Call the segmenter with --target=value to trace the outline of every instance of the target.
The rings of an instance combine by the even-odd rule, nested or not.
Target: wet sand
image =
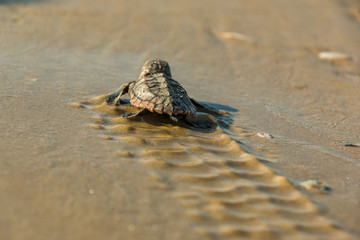
[[[239,239],[355,239],[360,237],[359,187],[360,124],[359,26],[360,6],[359,1],[240,1],[212,1],[153,2],[141,1],[76,1],[0,1],[0,113],[0,194],[0,239]],[[145,60],[158,57],[170,62],[173,75],[185,88],[191,97],[231,113],[227,118],[217,116],[219,127],[214,131],[206,132],[169,123],[150,116],[134,121],[122,120],[118,115],[121,110],[105,106],[101,101],[89,102],[79,109],[74,104],[111,92],[122,84],[136,79]],[[332,190],[305,189],[300,183],[308,180],[320,180]],[[321,58],[323,52],[339,52],[348,56],[332,60]],[[272,134],[272,139],[258,137],[260,132]],[[344,146],[349,142],[356,146]]]

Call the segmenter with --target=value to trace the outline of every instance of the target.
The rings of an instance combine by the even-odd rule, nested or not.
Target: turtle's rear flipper
[[[228,113],[227,111],[219,110],[215,108],[205,104],[203,104],[191,98],[190,98],[192,102],[196,107],[198,111],[203,111],[207,112],[211,114],[224,115],[228,115]]]
[[[110,105],[120,105],[119,102],[121,96],[127,93],[128,93],[129,88],[129,84],[123,84],[120,88],[113,93],[109,94],[105,99],[106,102]]]
[[[134,118],[138,116],[139,116],[146,111],[147,111],[146,109],[142,109],[138,111],[133,113],[129,113],[121,115],[121,117],[129,119]]]
[[[208,114],[204,113],[195,113],[191,114],[188,114],[185,119],[186,122],[191,125],[198,128],[211,128],[215,126],[217,126],[217,122],[215,118],[212,116]]]

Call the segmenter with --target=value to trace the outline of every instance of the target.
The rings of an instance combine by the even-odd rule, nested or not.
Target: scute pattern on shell
[[[135,82],[131,83],[129,90],[130,100],[131,104],[137,107],[145,108],[152,112],[156,112],[160,114],[177,115],[184,115],[196,112],[196,108],[187,94],[186,90],[176,81],[167,76],[162,73],[158,73],[144,76]]]

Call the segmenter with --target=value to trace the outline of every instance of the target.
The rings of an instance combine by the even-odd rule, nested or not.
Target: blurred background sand
[[[360,39],[360,1],[312,0],[298,1],[169,1],[95,1],[91,0],[61,1],[0,1],[0,136],[0,239],[203,239],[194,233],[194,223],[186,217],[181,204],[173,200],[171,191],[159,190],[151,178],[150,170],[118,156],[119,143],[115,141],[102,141],[98,132],[88,127],[94,114],[69,107],[70,102],[77,102],[112,91],[122,84],[136,79],[145,60],[159,57],[169,61],[174,76],[195,99],[223,105],[238,110],[232,114],[234,127],[247,133],[241,140],[244,149],[259,159],[266,166],[296,184],[311,179],[320,180],[333,189],[329,194],[302,191],[316,206],[324,217],[335,222],[346,232],[359,236],[360,214],[359,158],[360,148],[348,146],[344,143],[360,144],[360,77],[359,73]],[[332,59],[324,59],[322,52],[337,52],[347,55]],[[264,139],[257,136],[258,132],[270,133],[275,139]]]

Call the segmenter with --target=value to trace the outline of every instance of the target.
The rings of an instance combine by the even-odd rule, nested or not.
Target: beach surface
[[[251,1],[166,1],[66,0],[60,1],[0,0],[0,239],[16,240],[33,239],[240,239],[360,239],[360,46],[360,2],[355,0]],[[219,126],[207,132],[151,115],[132,120],[122,119],[120,115],[134,110],[130,106],[112,107],[103,102],[105,96],[123,84],[137,79],[145,60],[159,58],[169,62],[174,79],[180,82],[192,98],[229,113],[215,116]]]

